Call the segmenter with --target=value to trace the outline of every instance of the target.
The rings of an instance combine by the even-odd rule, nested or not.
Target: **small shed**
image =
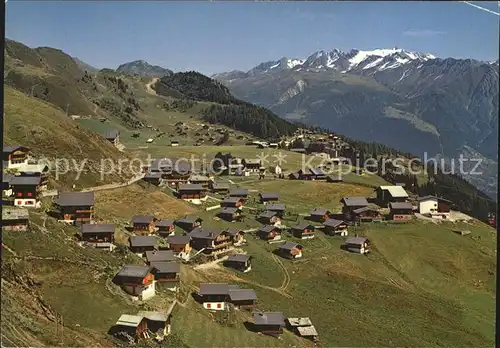
[[[230,267],[243,272],[245,273],[250,271],[251,269],[251,264],[252,256],[251,256],[247,254],[237,254],[230,256],[224,263],[225,266]]]
[[[303,246],[299,244],[292,242],[285,242],[285,243],[278,247],[277,252],[280,256],[291,259],[295,259],[303,257],[302,256],[302,252]]]

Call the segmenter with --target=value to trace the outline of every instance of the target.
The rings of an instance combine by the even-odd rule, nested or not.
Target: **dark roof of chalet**
[[[297,243],[288,241],[283,244],[279,246],[279,249],[287,250],[291,250],[295,248],[297,248],[302,249],[302,245],[301,245]]]
[[[132,224],[148,224],[152,223],[155,219],[154,216],[146,216],[138,215],[132,217]]]
[[[184,216],[175,221],[177,222],[175,223],[194,223],[198,221],[202,221],[202,219],[196,216],[192,215],[187,215],[189,216]]]
[[[228,295],[230,290],[233,289],[238,289],[240,288],[236,285],[229,285],[225,283],[201,283],[200,286],[200,295]]]
[[[221,209],[220,214],[234,214],[240,210],[238,208],[230,207],[226,207]]]
[[[209,240],[217,238],[220,234],[228,232],[224,230],[214,230],[201,227],[198,227],[189,233],[190,238],[206,239],[210,239]]]
[[[167,239],[167,243],[171,244],[182,245],[188,244],[191,238],[189,235],[181,235],[183,236],[177,235],[173,235],[175,236],[168,236]]]
[[[156,227],[165,227],[172,226],[174,225],[174,221],[170,219],[161,219],[155,223]]]
[[[418,201],[422,201],[432,199],[437,199],[437,200],[449,203],[453,203],[452,201],[439,197],[434,196],[430,195],[426,195],[428,196],[419,197],[418,200]]]
[[[284,211],[285,209],[285,205],[283,204],[270,204],[266,205],[266,207],[267,210],[276,211]]]
[[[300,178],[300,174],[298,173],[291,173],[290,172],[289,177],[295,177],[293,178],[298,179]]]
[[[160,172],[152,172],[149,171],[145,174],[144,178],[147,179],[160,179],[162,175],[162,173]]]
[[[327,209],[320,208],[316,208],[312,210],[311,209],[310,215],[317,215],[322,216],[326,215],[330,213]]]
[[[122,267],[122,268],[117,274],[116,276],[121,277],[142,278],[144,278],[152,269],[153,268],[149,266],[137,265],[126,265]]]
[[[378,210],[377,209],[366,206],[364,207],[363,207],[356,209],[352,211],[354,214],[358,214],[368,211],[374,211],[378,212]]]
[[[157,242],[154,236],[130,236],[129,238],[129,242],[132,247],[154,246],[156,246]]]
[[[303,222],[297,225],[292,227],[292,229],[296,230],[300,230],[309,229],[314,230],[314,226],[313,225],[306,222]]]
[[[271,225],[264,225],[259,228],[259,231],[267,233],[269,233],[274,230],[276,229],[280,229],[278,227]]]
[[[228,197],[224,198],[221,202],[222,203],[236,203],[240,201],[242,199],[239,197]]]
[[[180,273],[180,263],[176,262],[172,262],[156,261],[157,262],[152,262],[150,265],[160,273]]]
[[[340,200],[347,206],[368,206],[369,204],[366,198],[364,197],[345,197]]]
[[[328,219],[322,224],[325,226],[332,227],[336,227],[342,224],[345,224],[345,222],[341,220],[333,219]]]
[[[231,235],[234,236],[239,233],[244,233],[242,234],[246,233],[241,229],[235,228],[231,228],[224,230]]]
[[[105,138],[108,139],[114,140],[115,139],[120,135],[120,132],[117,130],[112,130],[105,133]]]
[[[309,170],[311,171],[310,172],[314,175],[325,175],[324,171],[320,168],[314,168]]]
[[[263,192],[261,193],[259,193],[259,195],[261,198],[262,199],[274,199],[278,200],[280,198],[280,194],[279,193],[275,193]]]
[[[204,190],[203,185],[201,184],[179,184],[178,191],[199,191]]]
[[[247,189],[235,189],[230,191],[229,196],[235,197],[248,196],[249,192]]]
[[[10,185],[15,186],[36,186],[40,184],[41,182],[41,177],[39,176],[13,176],[10,180]]]
[[[11,153],[21,148],[25,149],[29,149],[27,147],[19,145],[15,145],[11,146],[8,145],[4,145],[3,148],[3,153]]]
[[[267,210],[265,211],[258,216],[260,218],[273,218],[271,217],[276,216],[276,212],[275,211],[271,211]]]
[[[285,327],[285,317],[283,313],[281,312],[255,312],[252,314],[255,325],[278,325],[282,327]]]
[[[60,206],[90,206],[94,205],[95,201],[94,196],[94,192],[92,191],[90,192],[64,192],[60,193],[58,198],[56,202]]]
[[[247,254],[235,254],[231,256],[227,259],[227,261],[234,262],[246,262],[250,260],[253,257]]]
[[[411,203],[407,202],[391,202],[389,205],[389,207],[392,211],[392,209],[397,210],[411,210],[413,209],[413,205]]]
[[[214,183],[212,186],[213,189],[220,189],[220,190],[224,189],[229,190],[229,184],[225,183]]]
[[[253,300],[257,300],[257,296],[254,290],[252,289],[230,289],[229,292],[229,296],[231,301],[238,301]]]
[[[178,259],[176,258],[171,250],[162,250],[158,251],[146,251],[146,259],[149,263],[150,262],[174,261]]]
[[[364,243],[369,241],[367,237],[361,237],[357,236],[359,237],[350,237],[345,240],[345,243],[348,244],[361,245]]]
[[[84,224],[81,226],[81,230],[82,234],[86,234],[88,233],[92,234],[97,233],[114,233],[115,231],[115,225],[113,224]]]

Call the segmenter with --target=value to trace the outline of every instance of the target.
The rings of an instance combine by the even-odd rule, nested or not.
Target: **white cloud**
[[[445,32],[436,30],[427,29],[424,29],[420,30],[407,30],[403,32],[404,37],[405,36],[416,37],[428,37],[447,34]]]

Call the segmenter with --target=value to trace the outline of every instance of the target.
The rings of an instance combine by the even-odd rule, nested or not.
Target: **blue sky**
[[[483,60],[497,60],[499,52],[499,16],[458,2],[214,2],[96,2],[53,2],[9,0],[6,6],[6,36],[32,47],[45,46],[58,48],[98,68],[114,68],[125,62],[140,59],[177,71],[194,70],[207,74],[237,69],[246,71],[261,62],[287,57],[303,58],[320,49],[330,50],[336,47],[341,50],[387,48],[395,47],[431,53],[438,57],[468,57]],[[482,6],[499,13],[498,2],[476,2]]]

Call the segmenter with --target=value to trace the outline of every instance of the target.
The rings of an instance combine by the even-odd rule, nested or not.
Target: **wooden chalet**
[[[14,206],[37,207],[37,202],[38,193],[40,188],[41,178],[38,176],[13,176],[10,180],[10,186],[12,190],[14,198]]]
[[[283,333],[283,328],[286,327],[284,314],[280,312],[255,312],[251,315],[253,316],[254,326],[257,331],[267,335],[278,337],[279,335]]]
[[[172,312],[176,302],[172,302],[172,303],[166,312],[144,311],[139,311],[137,315],[142,316],[146,319],[147,323],[148,330],[155,334],[158,341],[161,341],[163,338],[171,333],[171,322]]]
[[[287,325],[291,331],[295,333],[299,336],[316,342],[318,338],[318,334],[310,319],[306,317],[304,318],[287,318]]]
[[[420,214],[430,215],[432,217],[437,218],[441,218],[446,219],[450,217],[450,212],[453,205],[453,202],[440,197],[432,196],[427,196],[421,197],[418,199],[419,203],[419,210]]]
[[[314,180],[324,180],[326,179],[326,175],[322,168],[312,168],[314,169],[310,169],[311,174],[311,178]]]
[[[234,228],[231,228],[224,230],[232,236],[233,244],[233,245],[238,246],[244,243],[245,241],[244,237],[245,233],[242,229]]]
[[[219,183],[213,182],[211,183],[210,184],[210,188],[212,191],[213,192],[223,194],[225,194],[229,192],[229,184],[223,183]]]
[[[26,147],[17,145],[15,146],[3,145],[3,165],[4,169],[11,168],[17,168],[23,165],[28,163],[29,153],[30,155],[30,149]]]
[[[157,186],[161,184],[162,178],[162,173],[160,172],[152,172],[148,171],[143,178],[143,180],[149,183]]]
[[[347,236],[348,232],[348,224],[345,222],[340,220],[334,219],[327,219],[323,224],[324,228],[323,229],[324,233],[328,235],[336,235]]]
[[[226,197],[220,202],[220,206],[222,207],[231,208],[239,208],[243,206],[245,202],[245,199],[240,197]]]
[[[259,193],[259,195],[260,203],[261,203],[265,204],[269,202],[275,202],[279,201],[280,197],[280,194],[278,193],[270,193],[262,192],[264,193]]]
[[[177,287],[180,280],[180,263],[176,262],[155,261],[150,264],[153,269],[152,271],[154,275],[156,281],[165,285],[172,290],[176,290]]]
[[[179,184],[177,190],[177,191],[179,198],[187,200],[192,199],[202,199],[206,198],[207,194],[207,189],[202,186],[204,185],[198,184]]]
[[[253,289],[237,289],[233,288],[228,291],[229,302],[234,305],[235,308],[242,309],[249,309],[254,308],[257,300],[257,295]]]
[[[343,179],[341,175],[327,175],[326,177],[326,181],[332,183],[344,182],[343,181]]]
[[[369,245],[370,243],[367,237],[350,237],[345,240],[344,247],[345,250],[356,253],[364,254],[369,252]]]
[[[29,213],[27,209],[23,208],[16,208],[8,206],[2,206],[2,231],[26,231],[29,226]]]
[[[95,201],[94,196],[94,192],[61,192],[59,195],[55,203],[58,208],[60,215],[60,220],[77,225],[80,225],[86,223],[91,223],[93,219],[93,214]]]
[[[260,171],[261,165],[261,160],[259,159],[243,159],[242,163],[244,166],[245,170],[251,173],[257,173]]]
[[[281,229],[275,226],[271,225],[265,225],[261,227],[258,229],[257,234],[261,239],[269,241],[273,241],[280,240],[281,238]]]
[[[277,254],[285,258],[294,259],[303,257],[302,256],[302,252],[303,246],[299,244],[292,242],[285,242],[285,243],[279,246],[277,250]]]
[[[175,236],[171,236],[167,237],[167,242],[169,250],[171,250],[174,254],[178,254],[180,253],[188,255],[191,252],[192,248],[190,244],[191,237],[188,235],[178,236],[180,235],[173,235]]]
[[[314,233],[315,227],[309,223],[303,222],[291,228],[291,232],[295,237],[303,239],[309,239],[314,238]]]
[[[115,146],[118,146],[119,144],[119,140],[120,132],[117,130],[112,130],[105,133],[105,138]]]
[[[40,182],[38,186],[39,190],[44,190],[47,188],[49,175],[48,173],[49,169],[47,165],[37,164],[33,164],[27,163],[29,164],[24,164],[16,168],[17,171],[16,176],[27,177],[40,177]]]
[[[285,206],[284,204],[266,204],[266,209],[269,211],[275,212],[276,213],[278,217],[282,218],[285,212],[286,207]]]
[[[375,189],[376,195],[376,201],[379,206],[386,207],[390,203],[400,202],[404,202],[408,199],[408,195],[404,188],[400,186],[380,186]]]
[[[115,239],[115,230],[116,228],[114,224],[83,224],[81,227],[81,239],[85,242],[97,248],[100,248],[112,250],[114,245]]]
[[[126,340],[126,337],[129,336],[133,338],[135,343],[136,343],[142,339],[146,339],[148,336],[148,327],[146,318],[140,315],[136,315],[122,314],[116,323],[110,331],[111,334],[119,338]]]
[[[344,206],[342,207],[342,211],[345,215],[349,215],[351,214],[353,210],[365,207],[367,207],[369,204],[365,197],[345,197],[340,200],[340,203]]]
[[[230,222],[235,221],[241,219],[242,215],[242,211],[240,209],[232,207],[225,207],[220,210],[218,216],[222,219]]]
[[[142,254],[148,251],[152,251],[157,250],[157,241],[155,237],[151,236],[130,236],[129,239],[129,246],[131,251],[137,254]]]
[[[250,271],[251,269],[251,264],[252,256],[251,256],[247,254],[237,254],[230,256],[224,263],[225,266],[241,271],[245,273]]]
[[[321,208],[314,208],[310,213],[309,219],[312,221],[319,222],[323,223],[322,222],[326,221],[331,213],[329,210]]]
[[[138,234],[145,235],[151,234],[155,232],[156,228],[155,224],[157,219],[153,216],[148,216],[136,215],[138,216],[133,216],[131,223],[132,225],[133,231]]]
[[[246,189],[234,189],[229,192],[229,196],[232,197],[236,197],[241,198],[245,200],[247,200],[249,195],[249,191]]]
[[[157,221],[156,220],[155,226],[160,236],[165,237],[166,237],[174,233],[175,229],[175,225],[173,220],[167,219],[161,219]]]
[[[226,310],[226,303],[228,302],[229,298],[228,299],[230,289],[239,289],[238,285],[230,285],[223,283],[201,283],[200,286],[199,296],[200,294],[202,304],[205,309],[214,310]]]
[[[164,173],[162,176],[170,186],[171,185],[174,184],[187,183],[189,178],[192,173],[192,168],[190,163],[184,161],[178,160],[172,160],[169,167],[165,168]]]
[[[152,266],[126,265],[114,276],[113,282],[118,285],[128,294],[141,301],[144,301],[155,296],[155,279]]]
[[[276,214],[278,213],[274,211],[265,210],[267,211],[262,212],[257,218],[258,221],[265,224],[275,224],[281,221],[280,217]]]
[[[366,222],[381,221],[382,219],[382,215],[377,209],[373,208],[371,208],[367,206],[368,207],[364,207],[356,209],[352,211],[351,216],[352,220],[356,221],[357,222]]]
[[[146,251],[145,253],[146,263],[150,264],[154,262],[170,262],[177,261],[178,259],[172,250],[154,250],[150,251]]]
[[[195,249],[200,251],[201,249],[206,254],[211,254],[232,247],[233,243],[233,238],[230,233],[226,230],[212,230],[206,229],[199,227],[190,232],[189,235],[191,238],[191,246]]]
[[[187,216],[184,216],[175,221],[175,224],[184,230],[189,232],[190,231],[197,227],[201,226],[203,221],[201,218],[191,215]]]
[[[293,173],[290,173],[288,176],[289,179],[292,180],[299,180],[301,179],[301,175],[297,172]]]
[[[389,205],[390,213],[389,213],[391,220],[399,221],[410,220],[413,218],[413,206],[411,203],[405,202],[390,202]]]
[[[208,189],[213,180],[209,177],[205,175],[193,174],[189,177],[188,182],[191,184],[201,185],[204,189]]]

